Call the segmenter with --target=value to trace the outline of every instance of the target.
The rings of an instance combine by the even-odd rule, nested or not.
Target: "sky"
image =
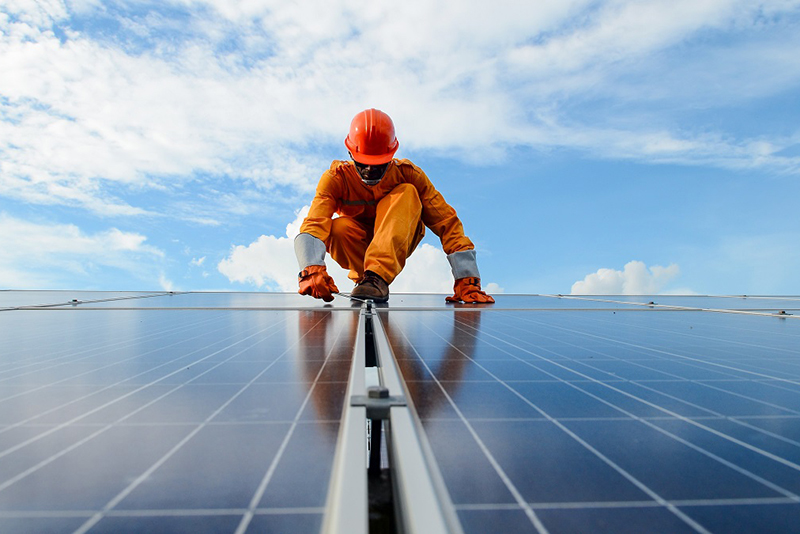
[[[493,293],[560,294],[800,294],[800,0],[548,0],[536,1],[411,0],[400,2],[229,0],[4,0],[0,7],[0,289],[296,291],[298,267],[292,244],[320,177],[334,159],[348,159],[343,142],[353,115],[366,108],[380,108],[393,118],[401,147],[396,154],[419,165],[458,213],[476,248],[483,286]],[[445,293],[452,288],[452,275],[438,239],[430,231],[390,290]],[[353,287],[330,257],[326,264],[343,292]]]

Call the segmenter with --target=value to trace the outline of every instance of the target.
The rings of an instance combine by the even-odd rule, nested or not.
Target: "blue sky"
[[[381,108],[394,118],[403,156],[420,165],[460,215],[477,249],[484,286],[505,293],[608,293],[800,294],[800,184],[800,0],[579,0],[478,2],[458,0],[391,2],[168,0],[132,2],[88,0],[6,0],[0,14],[0,287],[126,290],[295,290],[297,267],[290,244],[319,177],[333,159],[346,159],[344,140],[352,115],[367,107]],[[448,291],[453,282],[437,239],[429,234],[392,287],[393,291]],[[329,258],[328,265],[344,291],[352,287]]]

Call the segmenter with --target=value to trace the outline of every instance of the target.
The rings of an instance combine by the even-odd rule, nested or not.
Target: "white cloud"
[[[491,295],[504,293],[504,288],[493,282],[490,282],[483,287],[483,289],[487,294]]]
[[[218,264],[218,270],[232,282],[249,283],[261,288],[291,292],[297,290],[297,275],[298,267],[294,251],[294,238],[299,232],[300,225],[308,213],[309,206],[304,206],[297,214],[295,220],[287,225],[285,237],[277,237],[270,235],[263,235],[247,246],[239,245],[233,246],[228,256]],[[453,280],[449,264],[443,251],[439,248],[423,242],[408,259],[404,269],[393,282],[390,288],[392,292],[437,293],[445,293],[452,292]],[[339,289],[343,292],[350,292],[354,285],[347,277],[348,272],[340,267],[331,257],[326,255],[327,272],[333,277]],[[499,285],[489,283],[486,288],[491,287],[494,292],[503,292]]]
[[[172,193],[193,180],[204,186],[222,176],[269,193],[276,187],[308,193],[333,147],[343,153],[341,142],[352,113],[370,104],[390,111],[398,124],[402,149],[431,149],[470,159],[498,158],[508,145],[575,147],[605,156],[735,167],[760,166],[800,171],[800,160],[773,155],[796,140],[763,132],[764,138],[739,138],[726,132],[697,132],[674,125],[674,113],[659,114],[657,110],[692,109],[695,102],[718,106],[742,98],[737,89],[746,84],[748,95],[769,95],[798,85],[800,68],[795,59],[799,36],[781,25],[781,15],[791,16],[800,3],[783,0],[650,0],[517,2],[411,1],[391,5],[317,1],[300,4],[273,1],[185,0],[135,6],[118,3],[11,0],[0,11],[0,194],[26,202],[78,206],[102,215],[141,215],[154,210],[133,200],[128,193],[151,189]],[[618,105],[591,106],[597,110],[589,119],[570,111],[599,98],[614,103],[664,98],[663,72],[674,63],[715,82],[693,82],[693,75],[679,78],[669,104],[618,117]],[[72,31],[73,17],[82,21],[112,16],[120,34],[91,32],[91,23]],[[701,38],[708,32],[756,37],[709,48]],[[157,9],[162,5],[185,12],[191,24],[179,24]],[[253,211],[256,201],[244,204],[231,201],[215,209]],[[208,201],[200,219],[213,223],[221,219]],[[186,218],[194,211],[187,207],[169,211]]]
[[[206,256],[205,256],[198,258],[194,258],[190,261],[190,265],[199,267],[203,265],[206,259]]]
[[[443,251],[439,248],[426,243],[420,244],[407,261],[403,270],[396,278],[389,288],[393,292],[432,293],[452,293],[453,281],[449,263]]]
[[[125,232],[115,228],[91,234],[84,232],[75,225],[36,223],[18,219],[0,212],[0,271],[0,287],[21,289],[32,288],[63,288],[66,280],[82,280],[83,287],[96,287],[97,279],[105,269],[123,270],[140,284],[165,257],[160,249],[146,244],[146,236],[133,232]]]
[[[232,247],[228,257],[218,263],[218,270],[232,282],[247,283],[270,290],[290,292],[297,290],[297,273],[299,269],[294,251],[294,238],[299,232],[300,225],[308,213],[310,206],[305,206],[297,212],[295,220],[287,225],[285,236],[277,237],[270,235],[263,235],[249,245],[236,245]],[[347,272],[329,258],[326,262],[328,272],[334,279],[340,291],[349,292],[353,285],[347,278]]]
[[[571,289],[571,294],[576,295],[651,295],[661,293],[665,286],[680,274],[679,265],[673,264],[666,267],[658,266],[647,267],[645,263],[638,261],[631,261],[626,264],[622,271],[605,268],[600,269],[596,272],[588,275],[581,281],[575,282]]]

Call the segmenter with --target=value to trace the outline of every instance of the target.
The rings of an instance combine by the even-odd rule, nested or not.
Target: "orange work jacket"
[[[364,184],[353,163],[348,161],[334,161],[329,169],[321,177],[309,212],[300,229],[300,233],[308,233],[326,243],[330,233],[333,215],[337,214],[342,217],[350,217],[364,224],[374,225],[377,203],[398,184],[407,183],[414,185],[418,192],[422,207],[421,219],[424,224],[440,238],[445,253],[449,254],[460,251],[474,249],[474,245],[464,233],[463,226],[454,209],[447,203],[422,170],[407,159],[393,159],[381,181],[372,187]]]

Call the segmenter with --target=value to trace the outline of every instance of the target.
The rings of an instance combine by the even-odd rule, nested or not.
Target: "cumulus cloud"
[[[264,191],[289,195],[309,191],[321,162],[342,145],[343,129],[355,111],[369,104],[392,111],[406,148],[435,150],[469,159],[500,157],[507,146],[576,147],[596,154],[647,160],[692,162],[726,167],[769,166],[800,172],[800,159],[776,155],[796,140],[764,132],[758,139],[736,138],[725,132],[693,132],[675,127],[673,114],[659,116],[657,109],[691,108],[698,99],[709,105],[708,80],[714,80],[713,105],[720,106],[748,95],[773,93],[798,85],[800,68],[794,56],[800,37],[780,16],[790,16],[800,4],[793,0],[656,0],[519,2],[500,0],[488,8],[484,2],[412,0],[391,6],[358,2],[240,2],[229,0],[177,0],[154,3],[11,0],[0,9],[0,195],[33,203],[78,206],[104,216],[149,214],[155,208],[133,201],[129,193],[143,190],[178,191],[190,180],[211,188],[208,182],[221,177]],[[581,106],[598,102],[634,102],[671,98],[669,105],[641,104],[647,112],[629,112],[621,122],[614,105],[594,106],[589,120],[580,113]],[[747,33],[752,38],[714,48],[703,32]],[[673,64],[703,76],[683,76],[672,82],[662,76]],[[232,202],[217,209],[254,209],[257,200],[246,206]],[[197,211],[187,207],[169,211],[185,218]],[[220,214],[206,213],[202,218],[212,225]],[[690,54],[680,54],[681,46],[699,46]],[[662,91],[670,83],[681,83],[679,91]]]
[[[678,265],[672,264],[666,267],[658,266],[647,267],[645,263],[640,261],[631,261],[626,264],[622,271],[607,268],[603,268],[586,276],[582,281],[577,281],[572,285],[571,294],[576,295],[649,295],[661,293],[665,286],[679,275],[680,271]]]
[[[276,291],[296,291],[298,266],[294,251],[294,239],[299,232],[300,225],[308,213],[310,206],[305,206],[297,212],[295,220],[288,224],[284,236],[263,235],[249,245],[236,245],[231,248],[229,255],[218,264],[218,270],[232,282],[247,283],[263,289]],[[328,272],[334,279],[338,288],[346,293],[354,286],[347,278],[347,272],[339,267],[335,262],[328,260],[327,265]]]
[[[81,279],[87,287],[96,287],[96,277],[104,270],[109,268],[125,272],[140,285],[151,275],[156,279],[155,268],[165,256],[160,249],[146,244],[146,236],[133,232],[127,232],[114,228],[94,233],[86,233],[75,225],[34,223],[0,213],[0,280],[0,287],[20,289],[41,288],[63,288],[63,281],[66,277]]]
[[[453,286],[453,280],[449,263],[443,251],[438,247],[423,242],[408,259],[405,268],[397,277],[391,286],[392,292],[432,293],[443,293],[452,292]]]
[[[232,282],[246,283],[270,290],[289,291],[297,291],[297,272],[298,268],[294,251],[294,238],[299,232],[300,225],[308,213],[309,206],[305,206],[297,212],[295,220],[287,225],[285,236],[262,235],[250,245],[236,245],[231,248],[229,255],[218,264],[218,270]],[[391,292],[438,293],[452,292],[453,280],[449,264],[443,251],[439,248],[423,242],[408,259],[404,269],[391,285]],[[348,292],[353,288],[353,284],[347,277],[348,272],[340,267],[330,256],[326,256],[327,269],[341,291]],[[503,290],[496,284],[488,283],[487,288],[496,293]]]

